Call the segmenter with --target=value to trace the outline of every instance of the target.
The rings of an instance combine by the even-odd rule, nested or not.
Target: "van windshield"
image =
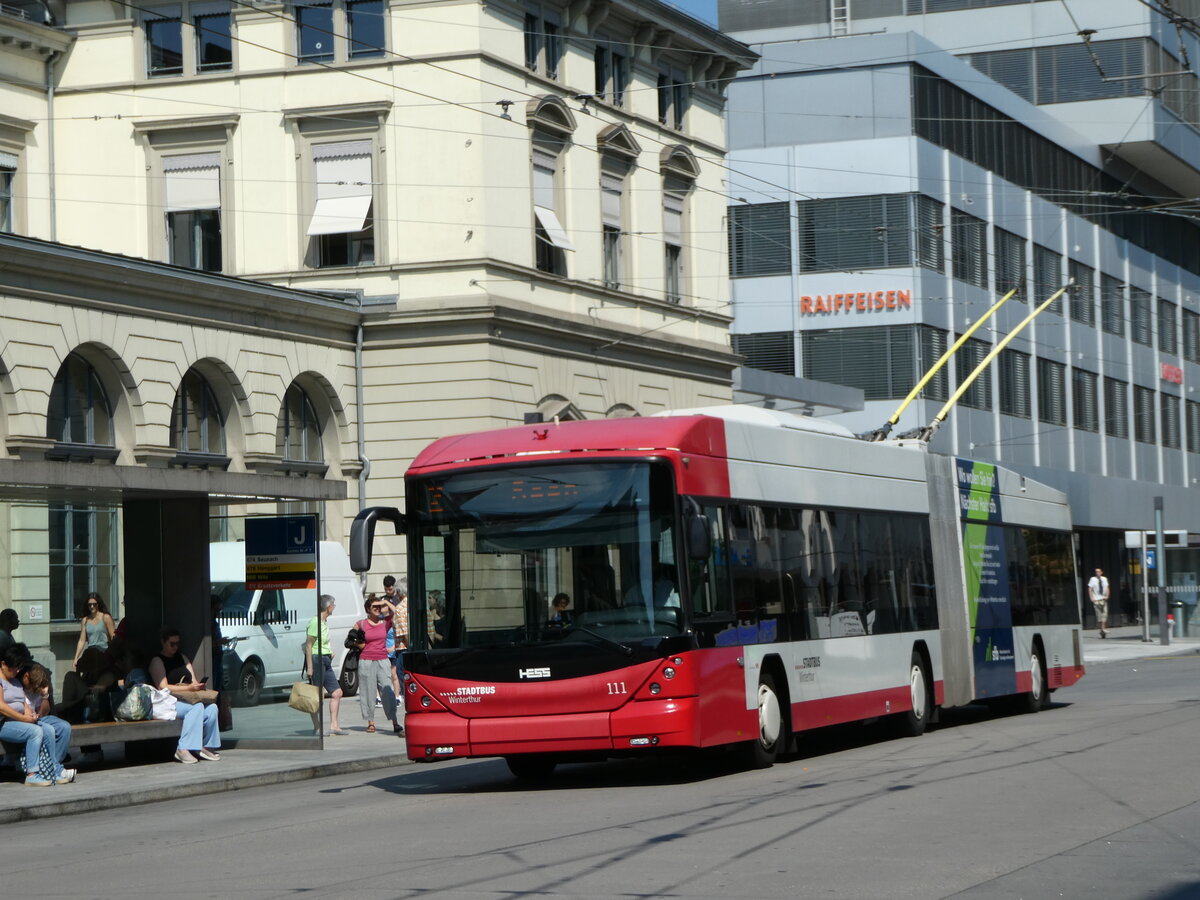
[[[419,552],[416,583],[425,594],[409,597],[415,620],[425,620],[425,645],[433,649],[576,641],[612,645],[677,634],[684,628],[680,601],[672,473],[666,463],[616,462],[508,465],[413,480],[408,490],[413,502]]]
[[[224,619],[244,618],[248,616],[254,592],[246,589],[244,584],[236,582],[227,582],[223,583],[212,583],[211,588],[211,594],[221,600],[222,606],[219,618]]]

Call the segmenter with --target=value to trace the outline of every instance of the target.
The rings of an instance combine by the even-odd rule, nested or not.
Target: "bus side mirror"
[[[376,525],[379,520],[389,521],[394,524],[396,534],[405,534],[407,529],[406,517],[395,507],[369,507],[359,512],[351,524],[349,547],[350,566],[354,572],[361,573],[369,570],[371,566],[373,546]]]
[[[713,552],[713,534],[708,525],[708,516],[702,514],[699,504],[691,499],[684,511],[684,517],[688,522],[688,558],[701,560],[708,559],[709,554]]]

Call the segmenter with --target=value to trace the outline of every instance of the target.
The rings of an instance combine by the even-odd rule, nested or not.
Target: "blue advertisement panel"
[[[963,550],[968,604],[972,629],[976,698],[1016,693],[1015,658],[1004,527],[1001,523],[1001,507],[997,472],[994,465],[957,458],[956,464],[963,531]]]

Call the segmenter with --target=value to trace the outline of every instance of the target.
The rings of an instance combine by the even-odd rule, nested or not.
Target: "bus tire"
[[[1017,710],[1024,713],[1035,713],[1047,706],[1049,697],[1045,667],[1041,656],[1043,652],[1040,643],[1035,643],[1031,652],[1031,664],[1030,668],[1031,682],[1031,691],[1020,695],[1017,699]]]
[[[764,670],[760,676],[757,695],[758,702],[757,711],[758,732],[756,738],[744,745],[745,761],[750,768],[763,769],[771,767],[776,760],[787,738],[787,730],[778,692],[772,675]]]
[[[546,754],[523,754],[505,757],[505,761],[512,775],[523,781],[544,781],[551,776],[557,764],[556,758]]]
[[[922,656],[914,650],[911,657],[909,669],[910,708],[896,717],[898,734],[907,737],[917,737],[924,733],[929,723],[932,714],[933,700],[928,677]]]

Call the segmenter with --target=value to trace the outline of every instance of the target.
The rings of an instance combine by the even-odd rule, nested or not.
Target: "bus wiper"
[[[598,633],[586,627],[578,625],[571,625],[564,634],[564,637],[572,632],[580,631],[593,637],[602,643],[618,649],[626,656],[631,656],[634,648]]]

